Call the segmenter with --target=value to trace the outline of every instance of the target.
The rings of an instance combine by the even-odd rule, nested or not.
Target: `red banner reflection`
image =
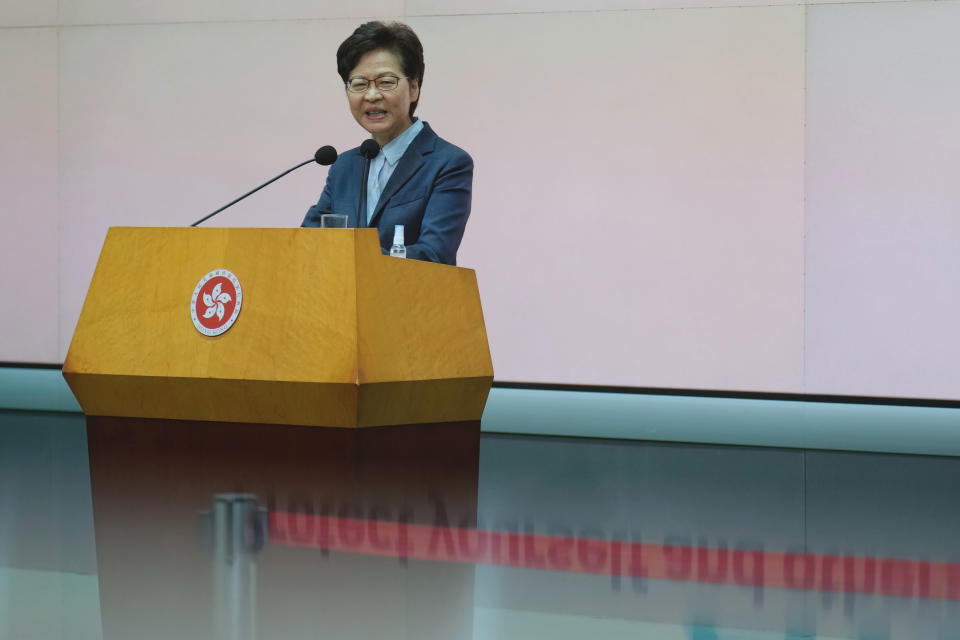
[[[847,556],[781,552],[733,548],[683,546],[439,526],[282,512],[270,513],[270,543],[342,552],[433,561],[495,565],[531,569],[724,584],[763,588],[781,588],[871,594],[928,599],[960,600],[960,564],[862,556]]]

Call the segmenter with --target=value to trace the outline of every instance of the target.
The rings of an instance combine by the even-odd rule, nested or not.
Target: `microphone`
[[[314,162],[324,166],[332,164],[337,158],[338,154],[334,147],[327,145],[318,149],[312,158],[300,163],[234,200],[191,224],[190,227],[194,227],[249,196],[291,172],[307,164]]]
[[[334,147],[329,145],[325,145],[317,150],[314,155],[314,161],[323,166],[327,166],[333,164],[338,157],[338,153]]]
[[[359,151],[362,156],[367,159],[373,159],[379,152],[381,148],[379,144],[374,139],[367,139],[359,146]]]
[[[366,197],[370,160],[377,156],[380,151],[380,146],[374,139],[367,139],[359,146],[359,152],[363,160],[363,166],[358,203],[357,222],[357,228],[361,228],[366,227]]]

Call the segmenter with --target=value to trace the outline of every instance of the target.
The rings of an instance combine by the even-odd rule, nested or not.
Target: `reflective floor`
[[[960,638],[960,458],[482,434],[477,423],[396,427],[362,431],[92,418],[72,414],[0,412],[0,639],[338,638],[485,639],[533,638],[770,639],[822,638],[879,639]]]

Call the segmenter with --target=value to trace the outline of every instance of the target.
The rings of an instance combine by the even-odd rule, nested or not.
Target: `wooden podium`
[[[492,381],[493,372],[475,274],[469,269],[382,256],[376,229],[110,228],[62,371],[86,415],[348,427],[480,420]],[[242,305],[233,327],[212,338],[197,330],[191,317],[192,294],[205,274],[218,269],[230,270],[242,285]]]

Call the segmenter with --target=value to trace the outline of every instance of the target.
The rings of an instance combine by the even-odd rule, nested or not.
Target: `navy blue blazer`
[[[442,139],[424,121],[424,127],[404,152],[383,191],[368,226],[377,227],[383,252],[388,253],[393,240],[394,224],[404,224],[407,257],[454,265],[471,207],[473,161],[466,152]],[[349,227],[357,227],[357,209],[362,176],[362,160],[357,147],[341,154],[329,170],[325,186],[318,202],[308,210],[301,227],[319,227],[322,213],[347,214]]]

